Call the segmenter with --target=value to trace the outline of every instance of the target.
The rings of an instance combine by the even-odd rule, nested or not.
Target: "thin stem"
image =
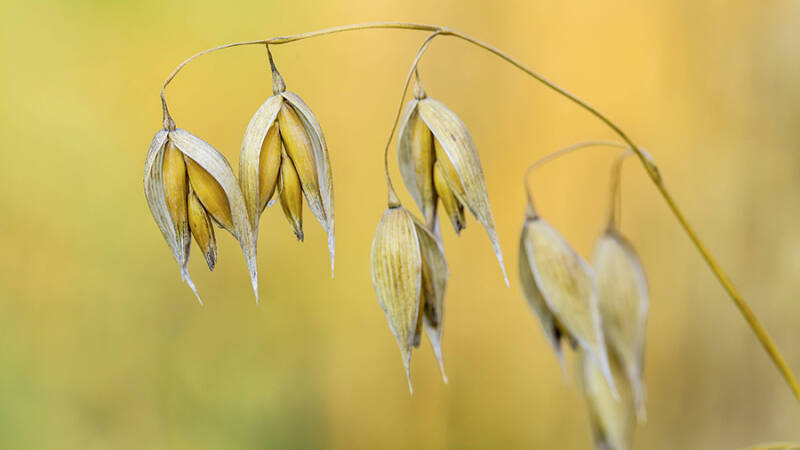
[[[786,362],[766,331],[749,306],[692,228],[688,223],[664,185],[657,181],[656,185],[671,210],[712,271],[734,302],[765,350],[770,356],[796,396],[800,401],[800,386]]]
[[[586,102],[495,47],[462,33],[445,27],[403,22],[371,22],[330,28],[292,36],[278,37],[263,40],[239,42],[212,48],[194,55],[181,63],[167,78],[162,86],[161,97],[165,128],[174,127],[174,123],[169,114],[164,94],[166,87],[175,77],[185,65],[198,57],[215,51],[238,46],[261,44],[283,44],[309,38],[342,32],[366,29],[402,29],[435,32],[439,34],[453,36],[491,52],[587,111],[604,123],[620,137],[637,156],[671,210],[710,268],[739,309],[763,346],[800,401],[800,386],[789,368],[762,326],[754,315],[745,301],[733,285],[686,220],[665,187],[655,162],[645,150],[639,147],[611,120]],[[393,190],[390,184],[390,199]]]
[[[442,32],[436,31],[425,39],[418,51],[406,77],[400,98],[399,104],[387,142],[384,151],[384,167],[388,190],[389,202],[390,206],[395,205],[399,205],[399,201],[392,183],[389,171],[389,158],[388,156],[394,134],[397,128],[402,112],[404,99],[405,99],[412,76],[417,72],[417,66],[423,55],[435,37],[441,34]]]
[[[585,141],[570,145],[547,155],[537,160],[527,167],[524,174],[523,181],[527,197],[528,203],[533,212],[535,212],[533,198],[530,187],[530,177],[534,171],[541,166],[572,152],[586,148],[603,146],[606,147],[612,147],[626,149],[630,148],[626,145],[615,141],[601,140],[592,140],[590,141]]]
[[[253,45],[279,45],[298,41],[310,38],[344,32],[368,29],[400,29],[424,31],[442,31],[441,27],[429,25],[403,22],[374,22],[368,23],[354,24],[330,28],[288,36],[268,38],[260,40],[244,41],[226,44],[204,50],[193,55],[181,62],[168,76],[162,85],[160,93],[165,129],[170,123],[174,124],[168,110],[165,95],[166,88],[183,68],[192,61],[202,56],[221,50],[235,47]]]
[[[609,207],[609,215],[606,228],[609,230],[617,228],[621,217],[621,194],[620,190],[621,180],[621,171],[624,161],[630,156],[634,154],[632,151],[627,151],[617,157],[612,167],[611,174],[610,200]]]

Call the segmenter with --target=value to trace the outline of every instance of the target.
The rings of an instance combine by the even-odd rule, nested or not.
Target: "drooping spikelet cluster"
[[[334,219],[332,179],[327,148],[318,122],[308,106],[296,94],[286,91],[285,83],[275,67],[270,53],[274,95],[265,102],[250,121],[242,146],[238,179],[224,156],[205,141],[184,130],[177,128],[165,108],[165,127],[156,133],[146,159],[144,175],[145,194],[151,211],[180,268],[182,277],[200,299],[188,271],[191,236],[198,244],[211,271],[217,263],[217,246],[213,224],[231,233],[240,243],[249,269],[254,292],[258,299],[256,255],[258,222],[263,211],[276,192],[283,210],[297,238],[302,241],[302,195],[306,198],[312,212],[327,232],[332,271],[334,262]]]
[[[201,300],[188,273],[188,260],[192,234],[203,252],[210,270],[214,269],[217,259],[217,245],[212,222],[229,232],[238,240],[243,250],[250,273],[254,291],[257,291],[257,277],[255,243],[255,236],[251,227],[243,197],[234,174],[225,157],[206,142],[185,130],[176,128],[171,120],[154,137],[145,162],[144,179],[145,194],[151,211],[180,268],[182,277]]]
[[[277,200],[297,240],[303,241],[303,198],[327,235],[332,275],[335,255],[334,211],[331,166],[326,142],[316,117],[297,94],[289,92],[273,61],[269,46],[347,31],[381,28],[432,32],[419,49],[403,91],[404,99],[412,73],[415,77],[414,96],[398,119],[397,156],[403,182],[421,211],[422,221],[400,204],[389,175],[388,157],[384,157],[389,195],[388,208],[379,222],[371,249],[372,278],[378,301],[396,338],[411,389],[410,363],[412,350],[420,345],[423,328],[430,341],[446,383],[442,352],[444,298],[449,271],[442,243],[438,208],[440,203],[457,235],[466,227],[466,210],[486,229],[505,280],[508,284],[481,163],[473,139],[463,122],[443,103],[428,97],[415,70],[424,52],[436,36],[453,36],[495,55],[596,116],[620,136],[627,144],[592,141],[571,146],[606,145],[625,148],[639,157],[647,173],[799,398],[798,382],[761,325],[678,210],[649,154],[634,144],[619,127],[593,107],[495,47],[447,27],[398,22],[374,22],[329,28],[302,34],[226,44],[197,53],[180,64],[162,85],[163,127],[154,136],[145,161],[144,187],[147,204],[179,267],[182,279],[201,300],[187,270],[192,238],[196,242],[212,272],[218,261],[216,226],[232,234],[242,248],[255,294],[258,301],[257,236],[260,217],[266,208]],[[638,255],[617,228],[612,206],[611,220],[595,246],[592,268],[553,226],[537,215],[530,194],[519,243],[519,275],[524,294],[565,372],[562,341],[566,340],[577,355],[577,379],[584,392],[597,449],[622,450],[629,448],[636,422],[645,421],[644,349],[649,302],[647,281]],[[241,149],[238,179],[225,157],[202,139],[176,126],[168,111],[163,91],[185,65],[198,57],[222,49],[254,44],[267,45],[274,92],[259,108],[247,126]],[[556,157],[570,148],[544,158]]]
[[[297,94],[287,91],[284,81],[275,66],[270,52],[269,57],[273,80],[273,94],[257,111],[247,127],[240,156],[239,174],[241,186],[252,222],[253,229],[257,230],[260,216],[276,192],[283,211],[297,239],[302,241],[304,237],[302,223],[302,199],[304,195],[309,207],[328,235],[332,272],[334,263],[334,219],[332,173],[326,144],[319,123],[310,109]]]
[[[438,203],[442,204],[456,232],[460,232],[466,225],[464,211],[468,210],[486,229],[505,278],[505,270],[486,188],[484,176],[475,144],[465,125],[454,113],[440,102],[426,96],[418,76],[415,81],[415,96],[406,107],[400,123],[397,143],[399,167],[406,186],[422,212],[425,222],[419,221],[394,198],[378,226],[372,247],[372,274],[377,296],[399,345],[411,390],[410,361],[412,347],[418,346],[423,325],[432,344],[446,382],[441,347],[444,294],[448,272],[441,242],[438,220]]]
[[[590,419],[597,449],[623,450],[629,448],[637,418],[641,421],[645,419],[643,371],[644,347],[649,296],[643,269],[638,257],[632,247],[611,222],[596,244],[594,258],[594,269],[578,254],[556,230],[536,213],[533,205],[529,202],[520,238],[519,273],[524,295],[540,323],[563,368],[562,340],[566,339],[576,351],[578,362],[577,378],[582,387],[590,413]]]

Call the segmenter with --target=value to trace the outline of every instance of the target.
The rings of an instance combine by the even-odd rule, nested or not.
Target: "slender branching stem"
[[[609,207],[609,213],[607,221],[606,230],[616,230],[621,219],[621,202],[622,204],[620,184],[621,186],[621,171],[624,161],[630,156],[635,153],[629,150],[624,152],[616,158],[611,170],[610,196]]]
[[[384,166],[388,192],[388,201],[390,206],[395,206],[400,204],[392,183],[389,171],[389,152],[394,134],[396,130],[402,113],[404,101],[409,87],[412,76],[417,73],[417,67],[423,55],[435,37],[441,34],[438,30],[425,39],[418,51],[406,77],[403,88],[401,93],[399,105],[387,141],[384,151]]]
[[[656,186],[676,218],[721,284],[728,293],[758,339],[790,386],[798,400],[800,400],[800,387],[790,368],[782,356],[765,329],[747,303],[735,287],[688,222],[665,187],[663,183],[657,181]]]
[[[790,369],[772,341],[746,302],[688,223],[666,188],[656,165],[648,153],[633,142],[621,128],[591,105],[495,47],[455,30],[445,27],[422,24],[401,22],[370,22],[336,27],[300,34],[253,41],[247,41],[228,44],[205,50],[190,57],[177,66],[162,85],[161,96],[165,128],[172,129],[175,123],[170,116],[164,94],[166,87],[182,69],[186,64],[199,57],[218,50],[247,45],[279,45],[315,37],[350,31],[369,29],[400,29],[432,32],[444,36],[452,36],[472,44],[494,54],[587,111],[604,123],[621,138],[637,156],[671,210],[701,255],[745,318],[758,339],[792,389],[796,397],[800,402],[800,386]],[[393,190],[390,183],[390,199]]]
[[[533,200],[532,192],[530,188],[530,179],[534,171],[541,166],[570,153],[578,150],[595,147],[608,147],[626,149],[630,147],[620,142],[605,140],[592,140],[577,143],[567,146],[549,154],[537,160],[527,167],[524,173],[523,182],[525,189],[529,206],[531,210],[535,212],[535,208]]]

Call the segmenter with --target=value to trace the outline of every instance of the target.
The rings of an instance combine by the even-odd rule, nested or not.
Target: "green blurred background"
[[[324,234],[307,213],[305,243],[297,244],[279,210],[270,208],[261,221],[259,257],[262,304],[255,306],[240,250],[231,236],[220,232],[220,264],[210,275],[196,250],[189,265],[206,304],[200,307],[185,284],[145,204],[141,171],[148,144],[162,123],[158,91],[165,76],[184,58],[209,46],[371,20],[404,20],[447,25],[495,44],[596,105],[652,153],[676,199],[761,318],[795,371],[800,371],[800,285],[800,133],[800,3],[793,1],[736,2],[683,0],[658,2],[444,1],[219,2],[215,1],[5,1],[0,3],[0,253],[0,449],[161,449],[590,448],[588,419],[573,377],[566,383],[536,321],[522,299],[517,276],[517,238],[523,215],[522,167],[554,149],[582,139],[614,137],[597,120],[489,54],[448,37],[435,41],[420,66],[428,93],[446,103],[467,123],[479,147],[512,286],[506,289],[484,231],[473,219],[458,240],[447,226],[443,234],[450,266],[444,349],[450,384],[443,385],[427,342],[413,358],[414,397],[409,397],[398,350],[373,293],[368,250],[385,202],[381,155],[407,69],[424,34],[406,31],[362,31],[280,46],[273,51],[288,85],[312,106],[328,138],[335,180],[337,245],[336,279],[330,279]],[[636,162],[625,169],[623,228],[642,256],[653,292],[646,361],[650,421],[636,431],[635,449],[734,448],[772,440],[800,440],[800,408],[740,316],[687,239]],[[263,47],[243,47],[204,57],[187,67],[167,92],[177,124],[205,138],[237,165],[241,138],[251,115],[272,92]],[[533,185],[540,210],[582,254],[589,257],[607,209],[608,167],[615,153],[596,149],[558,161],[539,172]]]

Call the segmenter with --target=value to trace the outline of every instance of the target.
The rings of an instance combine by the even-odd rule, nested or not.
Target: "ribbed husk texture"
[[[643,267],[638,256],[630,243],[614,229],[608,229],[596,243],[594,254],[594,267],[598,293],[598,305],[609,352],[614,354],[619,361],[632,387],[637,407],[637,414],[640,421],[644,421],[646,417],[645,402],[645,390],[643,378],[645,340],[649,300],[648,287]]]
[[[444,104],[427,96],[417,83],[417,95],[406,107],[401,117],[397,141],[399,167],[404,183],[422,212],[429,230],[438,230],[437,205],[440,198],[457,234],[464,226],[463,208],[467,209],[486,229],[506,282],[508,283],[496,229],[488,197],[485,179],[475,143],[464,123]]]
[[[427,228],[402,206],[395,206],[387,209],[378,225],[371,249],[372,277],[378,301],[386,316],[391,330],[397,340],[408,379],[409,389],[413,393],[410,372],[411,349],[419,345],[422,328],[426,331],[440,366],[443,379],[447,381],[442,360],[441,342],[444,311],[444,293],[449,272],[440,242]]]

